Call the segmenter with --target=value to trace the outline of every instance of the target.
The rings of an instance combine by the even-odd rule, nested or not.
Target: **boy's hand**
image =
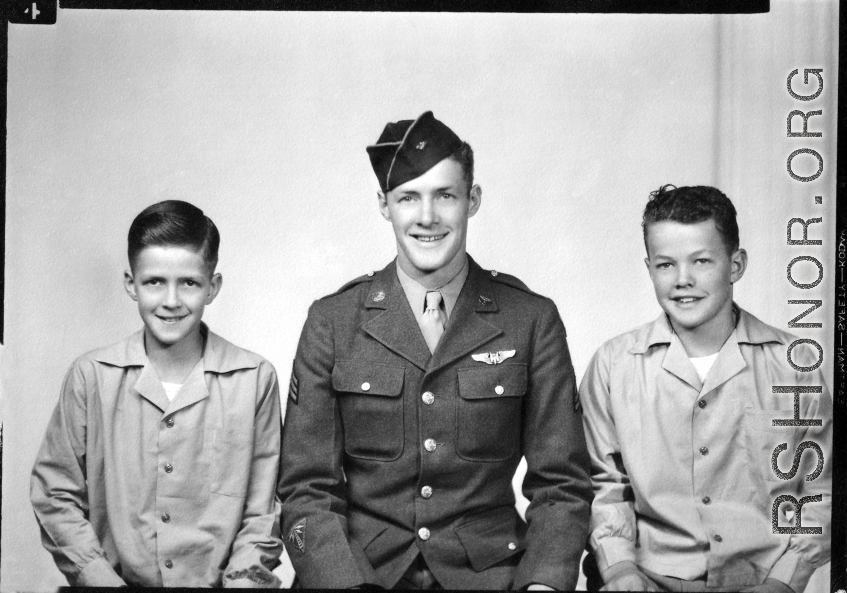
[[[634,562],[630,561],[623,561],[613,565],[604,571],[603,578],[605,585],[599,590],[604,591],[642,591],[657,592],[658,590],[652,581],[639,571]]]

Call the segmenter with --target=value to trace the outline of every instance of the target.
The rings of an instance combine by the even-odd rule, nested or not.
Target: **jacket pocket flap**
[[[514,507],[509,506],[482,512],[471,516],[462,524],[456,527],[455,531],[467,555],[473,569],[478,572],[482,571],[525,549],[524,536],[526,527]]]
[[[335,366],[332,373],[332,384],[335,391],[349,393],[367,395],[396,397],[400,395],[403,385],[405,368],[387,365],[380,363],[352,361],[338,361]]]
[[[502,397],[522,397],[527,391],[527,366],[523,364],[504,364],[481,367],[475,367],[458,369],[459,392],[461,397],[465,399],[476,399]]]

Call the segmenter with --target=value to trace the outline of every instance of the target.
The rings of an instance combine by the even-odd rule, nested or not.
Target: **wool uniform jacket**
[[[312,304],[295,357],[284,430],[279,494],[283,502],[283,538],[301,585],[310,588],[340,588],[368,584],[392,587],[420,553],[441,585],[449,589],[520,588],[534,582],[568,590],[576,586],[580,556],[586,541],[592,493],[587,452],[564,325],[552,300],[534,294],[515,277],[483,270],[471,259],[469,274],[434,354],[429,351],[396,274],[395,262],[376,273],[352,281],[336,293]],[[517,512],[511,481],[522,455],[529,464],[522,491],[530,502],[524,523]]]

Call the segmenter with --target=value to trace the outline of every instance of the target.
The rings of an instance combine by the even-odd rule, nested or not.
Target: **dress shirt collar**
[[[234,347],[227,341],[208,329],[207,325],[201,322],[200,329],[204,339],[203,364],[205,372],[226,373],[242,369],[256,368],[257,363],[242,350]],[[149,362],[144,345],[144,329],[133,334],[127,339],[98,353],[96,357],[96,361],[120,367],[147,366]]]
[[[469,272],[468,257],[465,255],[465,261],[460,271],[449,281],[441,287],[433,289],[428,289],[405,273],[398,262],[396,266],[397,276],[417,320],[419,320],[425,309],[425,297],[427,292],[436,291],[441,293],[447,317],[449,319]]]
[[[763,344],[773,342],[784,344],[784,338],[772,328],[741,308],[733,302],[733,307],[737,316],[737,321],[735,329],[729,340],[734,334],[736,343],[755,344]],[[647,326],[647,331],[641,333],[635,344],[629,351],[634,354],[644,354],[653,346],[671,343],[674,332],[666,314],[662,313],[656,320]]]

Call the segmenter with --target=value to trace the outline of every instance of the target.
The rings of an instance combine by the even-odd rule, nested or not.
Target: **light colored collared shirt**
[[[830,559],[832,400],[819,370],[798,373],[789,366],[785,354],[793,338],[738,308],[738,321],[703,383],[665,316],[605,343],[593,357],[580,388],[595,494],[592,510],[590,542],[601,570],[626,559],[659,574],[690,580],[705,578],[709,587],[741,587],[759,584],[769,577],[778,579],[800,593],[814,570]],[[773,501],[783,493],[799,498],[823,494],[822,502],[807,502],[802,508],[802,527],[823,527],[822,535],[774,534],[771,525]],[[772,452],[783,442],[789,446],[778,458],[780,471],[789,472],[797,445],[808,439],[818,444],[826,457],[822,473],[812,482],[804,479],[816,469],[818,455],[807,450],[793,479],[783,481],[771,470]],[[800,419],[822,419],[822,427],[773,427],[772,420],[794,418],[794,394],[772,392],[775,386],[820,386],[823,392],[800,395]],[[817,352],[801,344],[791,352],[795,365],[810,366],[817,360]],[[778,521],[781,527],[792,525],[782,507]]]
[[[225,586],[238,583],[253,586],[279,586],[273,572],[283,547],[278,532],[280,505],[274,496],[280,448],[280,413],[277,377],[272,365],[257,355],[237,347],[202,327],[206,343],[203,356],[171,402],[145,352],[143,330],[115,345],[88,353],[75,361],[67,375],[34,467],[31,483],[31,498],[44,544],[72,585],[117,584],[116,573],[127,583],[144,586]]]
[[[399,263],[396,265],[397,275],[417,322],[420,327],[425,309],[426,293],[433,291],[437,291],[441,293],[448,321],[468,274],[469,268],[466,255],[464,265],[456,275],[442,287],[431,289],[426,288],[403,271]]]

